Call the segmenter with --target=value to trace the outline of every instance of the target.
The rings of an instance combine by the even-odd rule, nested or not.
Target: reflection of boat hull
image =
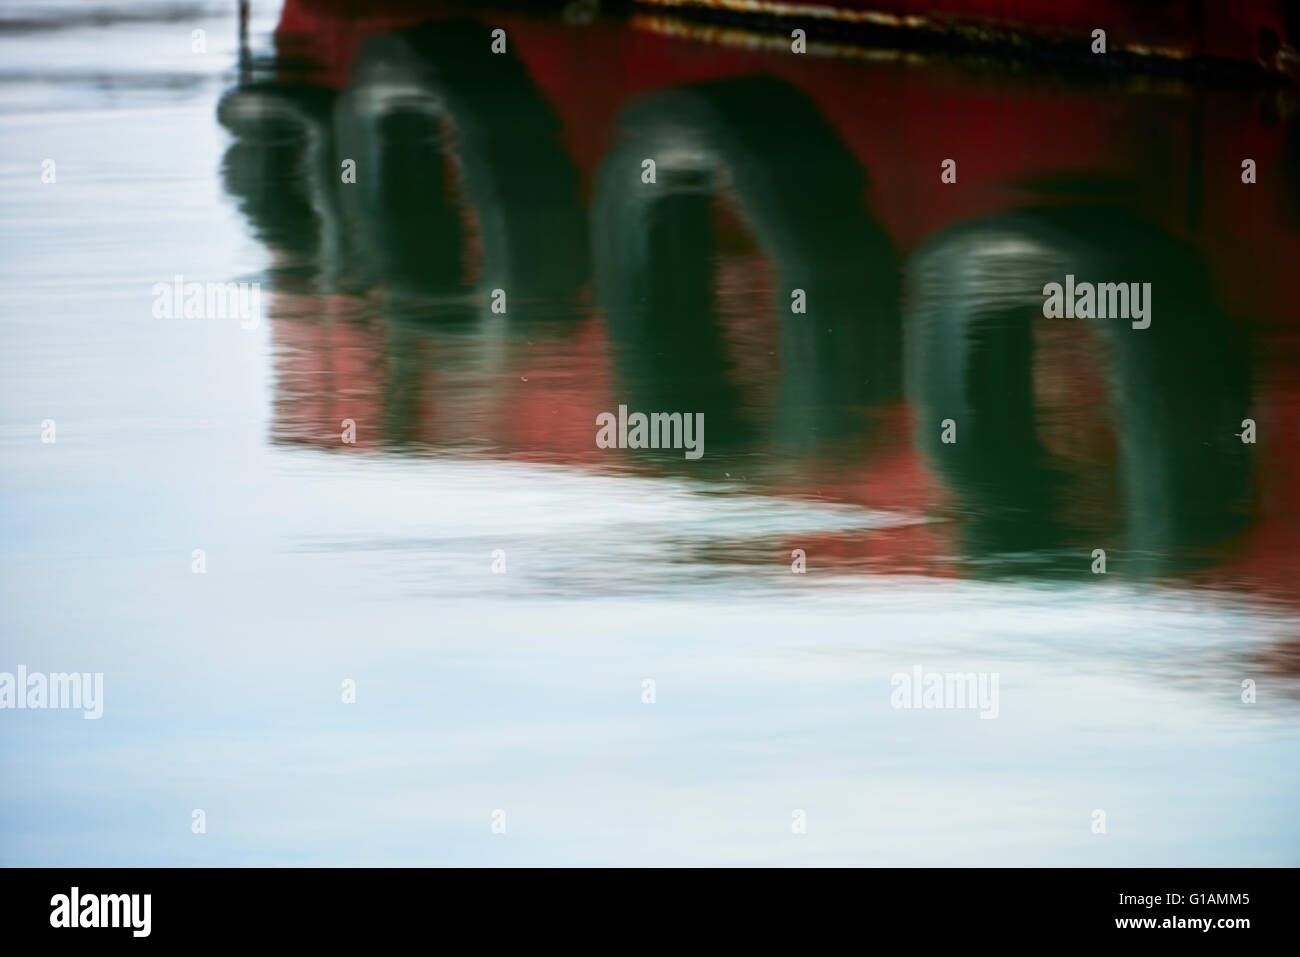
[[[1233,289],[1246,297],[1226,304],[1233,311],[1300,320],[1300,306],[1285,294],[1289,265],[1300,259],[1300,146],[1296,123],[1267,122],[1269,118],[1300,113],[1293,90],[1261,92],[1251,103],[1210,92],[1180,96],[1180,87],[1142,83],[1121,101],[1112,83],[1059,87],[1048,73],[1037,83],[1012,74],[999,80],[936,62],[920,68],[901,61],[848,71],[833,58],[796,57],[766,50],[730,49],[702,57],[696,43],[600,20],[582,29],[554,20],[495,12],[487,19],[509,32],[511,55],[520,58],[533,82],[558,115],[561,142],[574,161],[586,196],[616,133],[619,113],[634,95],[715,79],[757,73],[781,77],[806,95],[872,175],[871,209],[904,253],[941,228],[972,216],[992,215],[1024,201],[1024,186],[1048,171],[1085,169],[1114,176],[1118,184],[1143,184],[1137,211],[1177,236],[1195,233],[1212,264],[1242,278]],[[406,14],[353,19],[310,14],[302,4],[288,0],[276,36],[279,49],[321,64],[312,81],[341,89],[351,83],[353,63],[367,36],[420,20],[417,3]],[[940,160],[957,157],[961,189],[935,190]],[[1262,172],[1249,194],[1243,194],[1238,174],[1246,147]],[[1288,303],[1289,314],[1276,316],[1278,303]]]
[[[608,0],[603,6],[625,12],[725,22],[739,28],[750,26],[783,31],[793,23],[830,36],[866,39],[903,46],[929,35],[953,47],[970,47],[981,44],[1010,53],[1015,46],[1025,50],[1035,43],[1079,45],[1090,52],[1092,32],[1099,27],[1107,30],[1110,51],[1131,52],[1141,57],[1187,60],[1195,58],[1254,64],[1274,70],[1282,44],[1300,47],[1300,21],[1284,0],[1153,0],[1141,4],[1123,0],[898,0]],[[290,0],[289,15],[405,26],[413,19],[458,10],[457,4],[426,0]],[[571,20],[579,20],[602,6],[598,0],[551,0],[551,10],[566,10]]]
[[[1294,123],[1260,124],[1241,99],[1204,91],[1182,97],[1176,87],[1115,97],[1113,84],[1057,86],[1007,76],[993,82],[948,63],[922,70],[902,60],[848,69],[834,59],[796,58],[779,52],[731,50],[700,58],[697,46],[662,33],[597,22],[585,28],[502,13],[483,25],[506,28],[512,53],[557,117],[558,141],[575,165],[578,203],[596,197],[620,127],[638,96],[663,89],[669,97],[734,76],[765,73],[809,103],[852,161],[871,174],[866,208],[905,255],[947,227],[1045,201],[1068,205],[1079,195],[1094,205],[1100,191],[1173,240],[1190,239],[1206,254],[1208,275],[1231,273],[1236,278],[1221,303],[1224,315],[1272,323],[1300,317],[1288,287],[1288,262],[1300,261],[1294,183],[1285,172],[1294,159]],[[588,411],[614,408],[629,378],[612,368],[600,325],[579,330],[564,357],[578,385],[563,394],[536,386],[555,370],[558,353],[519,354],[495,368],[494,382],[535,383],[510,386],[492,397],[493,445],[509,452],[565,462],[596,462]],[[920,507],[941,497],[912,452],[905,412],[891,417],[893,436],[876,437],[870,450],[871,478],[853,486],[819,475],[814,461],[787,482],[787,491],[896,508]],[[1295,528],[1284,525],[1300,481],[1300,464],[1277,428],[1264,433],[1262,454],[1273,466],[1264,489],[1272,541],[1258,544],[1272,556],[1267,561],[1250,558],[1255,575],[1293,586]],[[284,49],[313,50],[326,65],[316,82],[346,89],[367,27],[349,23],[340,44],[327,42],[341,22],[309,21],[290,3],[277,38]],[[444,444],[452,417],[439,416],[378,440]],[[915,568],[953,545],[927,530],[923,547],[912,539],[899,546],[900,563]],[[1261,421],[1284,422],[1292,396],[1271,391],[1268,408],[1245,409]],[[1283,112],[1294,107],[1291,90],[1260,92],[1253,105]],[[1247,189],[1238,178],[1242,142],[1265,175]],[[954,155],[959,163],[958,185],[939,184],[939,161]],[[772,112],[772,135],[801,136],[776,109]],[[1159,532],[1162,512],[1148,509],[1138,537]],[[366,345],[380,366],[392,344],[381,335]],[[618,249],[595,240],[596,273]],[[779,262],[785,247],[779,239],[763,252]],[[1087,182],[1067,175],[1078,167],[1097,172]],[[1126,192],[1129,182],[1143,184],[1141,193]]]

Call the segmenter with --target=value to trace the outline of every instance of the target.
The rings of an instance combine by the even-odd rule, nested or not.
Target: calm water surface
[[[717,57],[728,68],[693,83],[612,82],[611,127],[588,131],[515,53],[494,65],[471,53],[488,27],[470,22],[392,32],[359,53],[349,82],[330,85],[271,41],[279,11],[257,3],[242,70],[232,5],[9,4],[0,16],[0,670],[104,672],[104,718],[87,722],[73,710],[0,713],[0,862],[7,864],[875,864],[1292,865],[1300,863],[1300,643],[1296,611],[1296,306],[1243,277],[1247,258],[1274,274],[1297,225],[1285,205],[1245,207],[1235,234],[1162,215],[1083,159],[1005,195],[986,189],[941,207],[865,168],[863,152],[937,166],[897,132],[875,144],[813,105],[819,68],[894,124],[946,81],[1012,103],[1025,82],[1001,75],[943,81],[947,65],[834,61],[791,81],[762,58],[659,37],[643,24],[539,25],[572,44],[664,44],[678,61]],[[1032,323],[1043,279],[1066,274],[1151,280],[1157,291],[1152,329]],[[1268,137],[1295,136],[1270,95],[1075,87],[1054,78],[1061,102],[1140,122],[1198,103]],[[595,415],[618,407],[706,413],[705,456],[595,449]],[[154,318],[152,287],[174,277],[261,283],[262,321]],[[998,673],[999,713],[891,708],[891,676],[914,669]],[[1142,132],[1115,148],[1146,200],[1160,189]],[[659,155],[659,196],[641,190],[640,157]],[[1214,222],[1215,188],[1191,184],[1201,223]],[[1248,415],[1268,434],[1253,448],[1235,437]],[[358,183],[339,184],[337,157],[358,158]],[[787,316],[794,287],[809,294],[809,315]],[[939,443],[939,420],[955,416],[957,446]],[[510,291],[507,315],[490,311],[490,289]],[[1108,574],[1091,574],[1093,548],[1108,550]],[[807,812],[808,834],[791,835],[792,810]],[[508,812],[507,834],[490,832],[492,810]],[[207,53],[191,53],[191,30],[206,29]],[[792,550],[806,551],[808,574],[791,574]],[[344,679],[357,682],[357,703],[339,703]],[[342,419],[357,422],[357,443],[341,443]],[[57,161],[57,183],[40,183],[44,159]],[[194,808],[206,812],[207,834],[190,833]],[[889,105],[896,84],[921,93]]]

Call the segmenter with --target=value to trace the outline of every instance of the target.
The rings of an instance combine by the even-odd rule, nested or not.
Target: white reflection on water
[[[0,713],[0,862],[7,864],[231,864],[440,863],[1297,864],[1298,719],[1291,683],[1257,668],[1257,654],[1297,633],[1290,611],[1256,601],[1171,587],[1071,586],[815,573],[796,578],[777,560],[759,570],[749,555],[805,536],[925,521],[921,516],[784,500],[732,486],[497,462],[332,454],[273,445],[271,337],[233,323],[159,322],[149,316],[149,284],[178,272],[220,281],[257,274],[265,257],[219,189],[216,166],[224,141],[212,117],[229,51],[217,44],[202,66],[140,56],[176,27],[130,25],[5,37],[0,102],[0,460],[0,669],[104,671],[105,718],[34,711]],[[891,710],[889,676],[914,666],[1001,674],[1001,715]],[[112,75],[132,64],[178,79],[123,91],[61,67],[73,59]],[[59,185],[42,190],[35,174],[43,157],[59,158]],[[1249,674],[1261,682],[1255,706],[1238,703],[1239,680]],[[58,420],[58,445],[39,444],[41,419]],[[190,549],[207,549],[208,574],[190,574]],[[358,681],[358,704],[339,704],[341,679]],[[508,811],[508,835],[490,834],[491,809]],[[490,550],[507,549],[508,574],[490,574]],[[808,811],[808,835],[790,835],[792,809]],[[1089,833],[1092,809],[1107,810],[1109,834]],[[207,811],[208,834],[190,834],[190,809]],[[641,680],[656,679],[658,703],[641,704]],[[209,34],[234,36],[228,19]]]

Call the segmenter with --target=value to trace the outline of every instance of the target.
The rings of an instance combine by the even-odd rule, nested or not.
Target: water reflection
[[[192,57],[176,21],[5,36],[5,56],[31,72],[0,75],[6,155],[58,157],[59,185],[35,188],[35,161],[2,167],[8,313],[1,595],[7,665],[107,673],[104,721],[27,710],[0,722],[0,856],[4,863],[925,864],[1030,864],[1295,864],[1297,629],[1296,313],[1287,272],[1294,186],[1276,172],[1286,143],[1261,125],[1257,99],[1208,96],[1205,151],[1185,177],[1191,97],[1133,86],[1054,89],[1052,77],[946,75],[941,63],[848,62],[697,44],[598,20],[581,29],[509,14],[510,51],[487,67],[466,56],[485,31],[467,24],[404,31],[312,17],[289,3],[253,9],[255,50],[276,30],[282,47],[230,89],[232,6],[209,28],[209,56]],[[1040,284],[1069,269],[1155,282],[1151,330],[1033,318]],[[594,448],[595,414],[643,401],[707,406],[707,454],[699,462]],[[149,285],[179,272],[243,280],[258,259],[271,316],[262,326],[151,317]],[[893,710],[890,675],[913,668],[1001,673],[1001,716]],[[938,159],[963,139],[960,186],[938,189]],[[1239,142],[1258,150],[1259,185],[1238,182]],[[645,147],[662,160],[656,194],[638,191]],[[486,808],[509,808],[511,838],[489,834]],[[1260,421],[1260,446],[1232,445],[1246,415]],[[185,825],[198,803],[216,824],[201,841]],[[1090,575],[1089,550],[1110,550],[1112,574]],[[945,416],[959,420],[957,446],[934,445]],[[789,809],[809,809],[809,833],[792,840]],[[1115,815],[1105,839],[1087,827],[1096,807]],[[324,70],[303,56],[313,46],[338,51]],[[58,419],[58,445],[36,439],[43,418]],[[357,707],[338,701],[343,677],[362,689]],[[507,315],[488,308],[498,284],[511,292]],[[645,677],[659,680],[659,703],[641,704]],[[343,418],[358,423],[356,447],[339,442]],[[1053,201],[1000,188],[1031,181]],[[794,548],[807,550],[807,575],[790,574]],[[807,291],[807,313],[790,312],[791,288]],[[508,551],[509,574],[489,570],[496,548]],[[1116,173],[1138,181],[1117,203]],[[1090,184],[1059,182],[1076,165]]]
[[[242,86],[223,98],[218,117],[237,138],[224,159],[226,182],[264,241],[281,253],[296,254],[290,269],[323,279],[326,288],[357,292],[381,285],[387,294],[438,301],[441,319],[484,299],[493,288],[507,288],[515,305],[574,296],[587,275],[586,214],[578,199],[576,169],[556,141],[557,120],[515,57],[484,59],[478,52],[491,43],[489,30],[473,22],[443,22],[368,39],[353,68],[354,82],[340,93],[280,81]],[[349,179],[348,160],[362,172]]]
[[[749,483],[770,492],[904,511],[950,522],[958,534],[926,538],[921,566],[952,562],[980,572],[1079,575],[1096,547],[1132,578],[1212,566],[1253,515],[1251,449],[1238,438],[1253,403],[1248,342],[1220,305],[1199,251],[1139,214],[1114,177],[1043,175],[1035,188],[1053,190],[1054,201],[947,227],[930,236],[904,263],[872,211],[866,166],[804,92],[776,76],[746,76],[667,87],[625,102],[588,177],[570,157],[555,111],[514,54],[486,57],[487,27],[452,21],[368,37],[340,91],[297,83],[291,71],[231,90],[218,111],[234,138],[224,160],[225,183],[276,258],[277,303],[277,340],[288,347],[280,368],[278,437],[335,447],[338,420],[366,414],[389,450],[450,448],[605,467],[616,463]],[[709,467],[693,466],[674,450],[600,459],[594,447],[594,416],[624,403],[633,409],[705,413]],[[1086,281],[1149,281],[1154,291],[1153,324],[1138,331],[1122,320],[1043,320],[1042,287],[1070,273]],[[843,539],[817,542],[835,561],[858,562],[863,550]],[[508,314],[488,310],[493,289],[511,297]],[[940,423],[953,420],[957,443],[942,443]],[[339,167],[351,159],[361,173],[348,184]]]
[[[332,204],[326,183],[333,177],[327,165],[333,163],[328,140],[328,117],[333,98],[329,91],[310,86],[282,84],[266,88],[240,88],[223,98],[218,110],[219,120],[235,135],[222,165],[224,189],[237,200],[241,212],[247,217],[256,236],[279,256],[288,260],[291,270],[307,270],[312,277],[320,270],[328,271],[329,252],[324,248],[325,217]],[[282,283],[289,278],[281,273],[276,279]]]
[[[760,433],[789,455],[821,438],[839,436],[861,427],[863,407],[897,396],[900,378],[899,325],[896,308],[898,261],[890,240],[862,206],[867,184],[863,168],[810,100],[791,86],[773,78],[755,76],[663,91],[627,109],[621,117],[622,138],[600,169],[594,211],[598,289],[616,351],[619,374],[643,407],[705,409],[731,443],[754,442]],[[771,303],[751,305],[771,312],[779,361],[773,406],[765,423],[742,420],[719,329],[722,298],[736,289],[716,290],[719,255],[718,205],[737,215],[769,267],[757,282]],[[655,157],[657,181],[647,185],[639,174],[643,157]],[[753,271],[738,281],[754,283]]]
[[[946,230],[920,249],[909,264],[909,394],[917,406],[917,441],[962,506],[968,545],[980,552],[1072,547],[1128,549],[1126,571],[1155,570],[1188,557],[1194,547],[1220,541],[1242,528],[1251,495],[1249,447],[1238,438],[1252,403],[1246,342],[1219,307],[1199,254],[1117,205],[1034,208]],[[1081,284],[1141,279],[1153,288],[1152,325],[1139,330],[1123,319],[1043,320],[1044,285],[1063,281],[1069,273]],[[943,444],[938,422],[951,417],[960,429],[956,444]]]

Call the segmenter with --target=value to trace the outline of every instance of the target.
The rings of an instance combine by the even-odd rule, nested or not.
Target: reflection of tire
[[[443,153],[454,155],[466,198],[475,211],[482,242],[483,288],[505,288],[512,304],[537,297],[571,297],[587,279],[586,221],[579,196],[576,168],[557,140],[559,123],[515,56],[491,54],[489,29],[473,22],[444,22],[370,40],[355,67],[356,82],[344,93],[335,112],[339,154],[372,164],[372,172],[341,192],[347,217],[367,239],[367,251],[382,273],[437,288],[457,281],[463,252],[460,216],[445,203]]]
[[[326,178],[331,157],[328,119],[334,93],[314,87],[260,84],[234,89],[221,98],[217,112],[219,121],[234,137],[221,163],[224,186],[248,219],[258,240],[289,259],[287,268],[314,274],[329,255],[327,237],[329,222],[335,218]]]
[[[1118,481],[1125,511],[1126,545],[1160,561],[1167,550],[1218,541],[1239,527],[1249,493],[1249,457],[1236,435],[1251,401],[1245,344],[1215,305],[1205,269],[1192,250],[1117,210],[1070,209],[1029,211],[949,229],[917,251],[908,269],[907,390],[917,408],[917,438],[957,498],[980,545],[999,550],[1082,542],[1105,527],[1107,516],[1088,516],[1085,527],[1061,522],[1068,471],[1045,450],[1035,409],[1033,370],[1035,323],[1068,323],[1098,338],[1107,367],[1103,372],[1118,435]],[[1125,319],[1043,319],[1044,284],[1063,281],[1069,272],[1080,282],[1151,282],[1151,327],[1138,331]],[[957,443],[941,444],[939,422],[950,417],[957,423]]]
[[[833,419],[847,409],[897,394],[900,335],[896,310],[897,259],[888,238],[861,206],[867,181],[857,160],[806,97],[780,79],[753,77],[688,86],[650,96],[622,114],[623,139],[602,164],[596,187],[592,226],[598,290],[624,374],[653,401],[680,408],[737,401],[723,388],[726,360],[714,314],[712,203],[719,194],[726,194],[779,274],[775,308],[781,330],[782,377],[778,436],[797,441],[836,429]],[[798,287],[807,293],[808,315],[791,315],[789,292]],[[642,160],[655,159],[656,183],[642,183]]]

